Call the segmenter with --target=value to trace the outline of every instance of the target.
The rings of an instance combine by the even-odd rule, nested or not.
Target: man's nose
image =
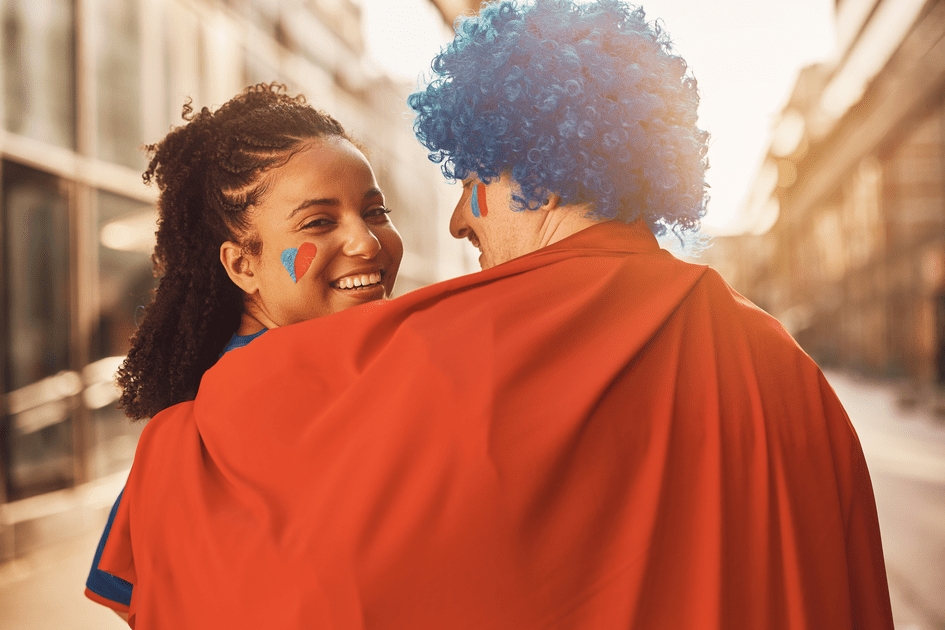
[[[455,206],[451,217],[449,226],[451,235],[455,238],[460,239],[466,238],[470,228],[465,219],[463,209],[467,196],[463,194]]]

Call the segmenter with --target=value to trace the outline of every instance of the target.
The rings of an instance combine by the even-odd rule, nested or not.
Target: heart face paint
[[[471,208],[473,216],[478,218],[487,216],[488,212],[485,193],[485,186],[480,186],[480,184],[476,183],[471,194]]]
[[[314,243],[307,242],[298,248],[288,248],[284,250],[281,255],[281,260],[282,264],[287,270],[293,281],[297,283],[300,278],[305,274],[310,267],[314,259],[317,252],[317,248]]]

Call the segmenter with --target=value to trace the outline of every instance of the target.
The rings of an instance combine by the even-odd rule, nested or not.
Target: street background
[[[448,218],[457,194],[415,140],[406,101],[460,14],[478,8],[479,0],[0,0],[0,628],[121,628],[119,618],[82,597],[84,578],[107,511],[123,484],[142,425],[129,423],[117,407],[113,378],[154,283],[149,256],[154,244],[156,192],[140,181],[147,160],[141,146],[163,138],[189,98],[195,109],[219,106],[248,85],[278,80],[337,118],[366,146],[406,246],[396,294],[477,270],[476,250],[448,236]],[[648,19],[659,19],[700,85],[700,125],[712,134],[707,178],[713,194],[703,226],[714,242],[697,260],[715,267],[735,289],[777,318],[826,371],[858,430],[872,473],[898,630],[945,630],[945,0],[653,0],[643,3]]]

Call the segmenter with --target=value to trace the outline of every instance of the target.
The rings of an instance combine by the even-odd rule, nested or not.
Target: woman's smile
[[[383,193],[366,158],[353,144],[343,139],[327,138],[310,142],[283,165],[271,171],[267,195],[257,206],[254,227],[262,246],[262,252],[251,268],[253,278],[245,282],[244,292],[248,295],[247,310],[254,320],[268,328],[287,325],[338,312],[350,307],[390,295],[403,252],[402,240],[390,220]]]
[[[383,286],[381,282],[384,276],[384,269],[368,272],[356,272],[345,276],[330,283],[332,287],[340,290],[351,291],[355,290],[364,291],[379,288],[383,291]]]

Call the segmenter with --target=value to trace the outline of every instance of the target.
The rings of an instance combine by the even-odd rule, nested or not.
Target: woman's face
[[[350,142],[335,136],[310,141],[286,163],[268,173],[268,188],[253,212],[253,228],[262,245],[261,254],[250,259],[248,268],[253,277],[249,284],[241,286],[247,294],[247,312],[267,327],[283,326],[338,312],[350,307],[390,295],[403,253],[401,237],[389,219],[384,197],[365,156]]]

